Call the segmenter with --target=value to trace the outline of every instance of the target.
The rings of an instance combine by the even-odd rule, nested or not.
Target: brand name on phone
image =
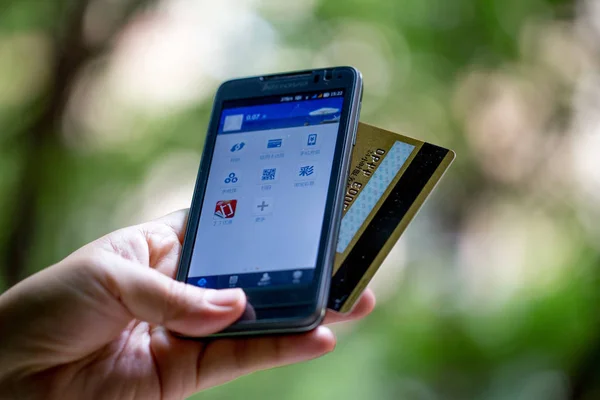
[[[278,83],[265,83],[263,86],[262,91],[274,90],[279,89],[293,89],[306,86],[308,85],[308,81],[300,81],[300,82]]]

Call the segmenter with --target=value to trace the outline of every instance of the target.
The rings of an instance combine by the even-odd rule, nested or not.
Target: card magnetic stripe
[[[376,171],[360,193],[342,220],[336,253],[344,253],[354,237],[397,174],[410,156],[416,146],[402,142],[396,141]]]
[[[425,142],[399,180],[376,214],[345,259],[333,278],[329,298],[329,308],[338,311],[342,308],[345,302],[358,285],[365,274],[396,228],[405,216],[416,199],[432,177],[448,153],[448,150]]]

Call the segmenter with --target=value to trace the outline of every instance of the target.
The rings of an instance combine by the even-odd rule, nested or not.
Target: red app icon
[[[230,219],[234,217],[236,212],[237,200],[223,200],[216,203],[215,211],[214,215],[215,219]]]

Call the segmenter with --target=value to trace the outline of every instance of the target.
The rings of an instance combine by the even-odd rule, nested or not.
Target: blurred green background
[[[157,0],[1,0],[0,13],[0,290],[55,262],[82,245],[114,229],[189,206],[214,91],[220,82],[232,77],[343,64],[356,66],[364,73],[365,91],[362,121],[451,148],[459,154],[456,162],[386,261],[372,285],[380,300],[376,312],[364,321],[338,327],[339,343],[336,352],[318,361],[256,374],[195,396],[199,399],[490,399],[600,399],[600,329],[598,288],[600,247],[600,1],[551,0]]]

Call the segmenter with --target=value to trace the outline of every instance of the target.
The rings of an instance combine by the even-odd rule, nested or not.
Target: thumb
[[[115,256],[114,262],[107,262],[102,270],[106,287],[132,316],[132,317],[149,323],[163,326],[172,331],[191,337],[200,337],[219,332],[236,321],[242,314],[246,305],[246,298],[244,292],[240,289],[217,290],[203,289],[174,280],[152,269],[130,261]]]

